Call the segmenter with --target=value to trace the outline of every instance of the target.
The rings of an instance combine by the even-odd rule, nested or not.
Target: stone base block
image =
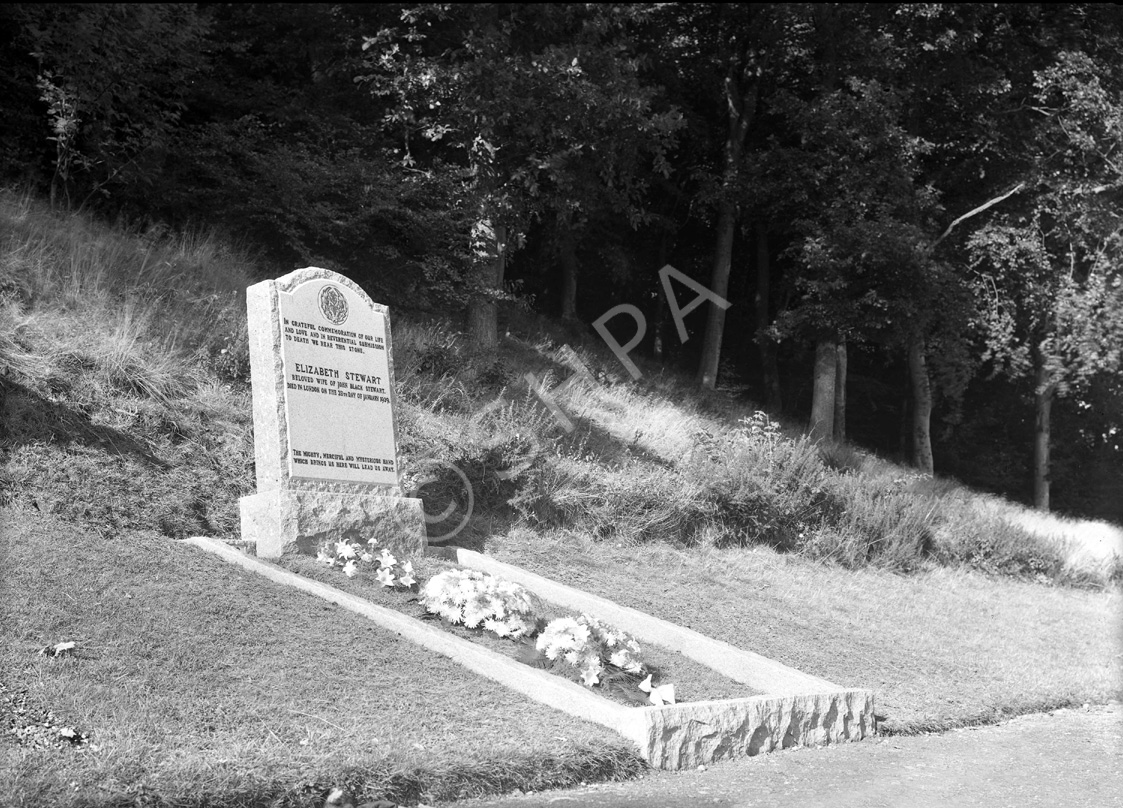
[[[875,734],[873,695],[871,691],[854,689],[829,693],[783,696],[767,695],[719,701],[690,702],[656,708],[640,708],[628,717],[629,726],[621,732],[634,740],[653,767],[664,769],[684,769],[721,760],[754,755],[797,746],[821,746],[860,739]]]
[[[346,540],[363,542],[375,537],[379,547],[407,557],[423,554],[426,546],[425,522],[421,499],[363,494],[292,490],[274,490],[243,497],[240,502],[242,540],[256,542],[256,556],[266,559],[278,558],[288,550],[314,555],[325,542]]]

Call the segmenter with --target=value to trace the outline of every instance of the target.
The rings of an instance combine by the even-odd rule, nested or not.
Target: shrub
[[[719,544],[743,545],[762,543],[786,550],[798,549],[807,531],[821,522],[832,518],[840,507],[827,488],[828,471],[820,459],[816,445],[806,437],[790,440],[781,435],[779,425],[761,411],[742,419],[738,427],[723,438],[705,443],[686,473],[702,487],[701,498],[709,509],[714,522],[722,531]]]
[[[917,568],[931,554],[939,512],[939,502],[935,498],[914,496],[892,488],[879,490],[860,478],[842,477],[832,482],[833,497],[846,505],[809,535],[802,549],[813,557],[831,559],[851,568],[874,564],[904,571]]]

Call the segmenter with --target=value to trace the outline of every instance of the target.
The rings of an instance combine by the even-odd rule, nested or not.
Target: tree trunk
[[[665,321],[666,305],[663,296],[659,295],[656,300],[656,312],[653,333],[653,358],[657,363],[662,364],[665,359],[664,353],[663,328]]]
[[[570,224],[559,216],[557,226],[559,257],[562,273],[561,318],[570,321],[577,319],[576,308],[577,278],[577,260],[573,232]]]
[[[763,220],[757,220],[754,224],[756,240],[756,288],[754,302],[756,311],[757,331],[756,339],[761,359],[767,408],[774,412],[782,412],[782,399],[775,343],[765,334],[765,329],[771,324],[770,311],[770,259],[768,249],[767,226]]]
[[[475,297],[469,302],[468,313],[468,330],[471,343],[476,347],[483,349],[493,349],[498,346],[497,325],[497,306],[494,300],[481,297]]]
[[[906,388],[902,394],[899,420],[898,449],[898,454],[903,463],[912,463],[912,456],[910,435],[912,416],[911,375],[906,384]]]
[[[655,361],[661,364],[665,361],[663,333],[668,307],[668,303],[664,294],[655,294],[655,305],[653,335],[653,357]],[[669,252],[668,243],[668,236],[665,231],[660,240],[657,265],[661,268],[668,265]]]
[[[719,206],[714,260],[709,290],[722,299],[726,298],[732,258],[732,246],[735,233],[737,213],[735,200],[743,149],[748,131],[755,115],[759,85],[759,74],[746,77],[749,83],[742,92],[736,71],[730,73],[725,80],[725,94],[729,112],[729,126],[725,145],[721,200]],[[721,306],[710,304],[708,314],[701,359],[697,379],[701,388],[712,389],[716,386],[725,316],[725,311]]]
[[[470,298],[468,308],[468,328],[470,341],[476,347],[483,349],[493,349],[498,346],[497,325],[497,307],[496,297],[485,292],[476,294]],[[492,261],[479,267],[481,281],[486,290],[498,290],[502,288],[505,269],[506,245],[506,228],[498,225],[495,229],[495,253]]]
[[[731,199],[720,202],[715,255],[709,290],[721,298],[726,298],[732,259],[732,249],[736,225],[736,207]],[[708,315],[698,376],[700,386],[711,390],[716,387],[725,318],[725,310],[719,306],[711,304],[708,308]]]
[[[844,441],[846,436],[846,401],[847,367],[848,357],[846,340],[841,338],[837,346],[836,377],[835,390],[833,436],[836,441]]]
[[[1051,382],[1043,365],[1038,367],[1036,374],[1035,408],[1034,461],[1034,507],[1046,512],[1050,510],[1050,455],[1051,409],[1057,386]]]
[[[834,340],[819,340],[816,347],[813,383],[813,392],[811,416],[809,427],[810,436],[815,440],[831,440],[834,432],[835,388],[837,376],[837,346]]]
[[[932,393],[926,364],[924,341],[919,337],[915,337],[910,342],[908,350],[908,363],[912,395],[912,445],[914,465],[923,473],[934,474],[934,463],[931,443],[930,424],[932,405]]]

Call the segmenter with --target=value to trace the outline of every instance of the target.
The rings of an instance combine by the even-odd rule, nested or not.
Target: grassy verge
[[[102,537],[37,513],[7,509],[3,530],[5,644],[0,662],[7,678],[26,687],[31,706],[53,710],[55,722],[89,734],[89,744],[57,750],[0,745],[0,805],[319,805],[330,788],[343,785],[364,799],[431,800],[633,776],[643,765],[610,733],[525,701],[340,609],[283,589],[150,532]],[[879,570],[845,571],[767,550],[684,551],[665,547],[641,548],[515,530],[491,548],[502,558],[843,684],[874,688],[885,732],[913,733],[988,722],[1011,714],[1120,697],[1119,593],[1053,588],[947,569],[910,577]],[[78,642],[78,656],[55,659],[35,653],[39,647],[67,640]]]
[[[1089,591],[989,576],[974,571],[938,568],[907,576],[879,569],[845,570],[761,548],[754,550],[682,549],[596,542],[568,533],[545,534],[516,529],[491,544],[490,551],[498,558],[769,657],[845,686],[874,689],[882,728],[889,733],[909,733],[989,722],[1008,715],[1123,697],[1123,596],[1118,590]]]
[[[89,743],[69,749],[40,749],[0,744],[0,805],[128,805],[320,806],[330,787],[345,785],[360,798],[409,801],[447,799],[517,788],[536,789],[635,774],[643,765],[612,733],[532,703],[331,605],[240,571],[198,551],[147,532],[103,538],[40,514],[6,511],[3,527],[5,641],[0,662],[6,680],[26,686],[30,705],[53,711],[56,722],[89,734]],[[38,647],[66,640],[78,642],[77,657],[38,656]]]
[[[653,680],[654,685],[674,683],[677,701],[682,702],[746,697],[760,694],[747,686],[727,678],[671,649],[644,643],[642,658],[656,673]],[[329,568],[307,556],[290,555],[282,558],[279,563],[289,570],[356,595],[379,605],[394,609],[417,619],[433,619],[408,591],[385,588],[366,572],[349,579],[340,570]],[[501,638],[491,633],[452,625],[434,618],[434,623],[456,635],[514,659],[520,659],[525,644],[533,647],[533,639],[527,643]],[[423,558],[414,564],[420,581],[458,565],[433,558]],[[541,617],[545,620],[576,614],[544,602]],[[593,691],[626,705],[635,703],[598,688]]]

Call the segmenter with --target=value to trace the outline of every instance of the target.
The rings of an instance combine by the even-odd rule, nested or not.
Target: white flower
[[[638,685],[639,689],[649,694],[649,701],[656,706],[661,706],[665,704],[675,704],[674,684],[669,684],[656,687],[652,685],[652,676],[648,675],[644,681]]]
[[[353,559],[356,555],[356,550],[354,546],[346,542],[341,541],[336,543],[336,555],[345,559]]]
[[[490,631],[501,637],[506,637],[510,632],[508,627],[501,621],[494,618],[488,618],[483,621],[482,626],[485,630]]]
[[[374,561],[374,557],[371,553],[367,552],[363,552],[360,556],[360,560],[366,563],[370,563]]]
[[[328,553],[325,548],[320,548],[316,557],[319,562],[329,565],[333,565],[335,560],[333,555]]]
[[[396,558],[388,550],[384,548],[381,553],[380,559],[379,560],[382,567],[393,567],[397,562]]]
[[[519,636],[530,633],[537,625],[534,598],[520,586],[501,581],[492,576],[471,570],[450,570],[432,577],[421,589],[420,600],[428,611],[440,614],[451,622],[462,622],[469,627],[482,627],[501,636]],[[402,568],[409,571],[399,577],[404,586],[413,582],[412,565],[407,564]]]
[[[445,605],[435,611],[444,619],[455,625],[463,622],[463,613],[459,607]]]
[[[673,683],[656,687],[652,689],[649,695],[649,701],[656,706],[662,706],[667,703],[672,705],[676,703]]]
[[[413,585],[417,581],[412,576],[411,572],[407,571],[399,576],[398,582],[403,586],[408,587]]]
[[[358,566],[355,560],[351,560],[347,561],[343,568],[343,573],[349,577],[352,577],[358,573]]]
[[[381,582],[384,587],[392,587],[394,584],[394,577],[391,570],[388,568],[384,567],[377,572],[376,577]]]
[[[469,628],[475,628],[481,625],[489,615],[489,611],[485,608],[481,608],[478,602],[465,604],[464,611],[464,625]]]
[[[510,629],[511,635],[517,637],[528,635],[534,632],[537,625],[537,619],[532,616],[528,617],[517,617],[509,619],[507,623]]]

